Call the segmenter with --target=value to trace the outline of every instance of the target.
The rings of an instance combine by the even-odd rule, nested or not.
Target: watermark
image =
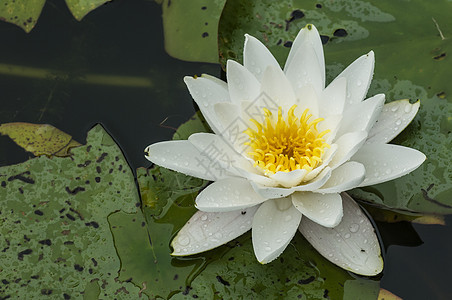
[[[277,115],[279,107],[277,103],[270,98],[267,94],[261,93],[252,101],[243,107],[242,115],[238,115],[235,119],[233,119],[227,124],[223,124],[224,128],[219,135],[224,141],[213,141],[204,147],[201,151],[200,156],[196,158],[197,162],[197,166],[205,170],[206,174],[212,177],[216,180],[222,178],[235,166],[238,159],[237,155],[244,155],[248,149],[245,143],[249,141],[249,137],[246,131],[250,125],[250,120],[253,119],[262,124],[265,122],[265,117],[264,108],[272,113]]]

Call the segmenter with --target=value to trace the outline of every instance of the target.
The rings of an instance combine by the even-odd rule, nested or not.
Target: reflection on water
[[[80,23],[73,19],[63,1],[48,1],[35,29],[29,34],[25,34],[21,29],[6,23],[0,23],[0,36],[2,43],[0,50],[0,64],[31,67],[53,74],[52,80],[0,75],[0,123],[19,121],[35,123],[49,123],[70,134],[83,144],[88,130],[98,122],[102,123],[121,146],[133,169],[142,166],[149,166],[149,162],[143,158],[143,149],[153,142],[170,139],[176,127],[187,120],[196,110],[182,80],[183,76],[206,73],[219,77],[220,67],[216,65],[183,62],[170,58],[163,50],[161,9],[154,1],[125,1],[116,1],[93,12]],[[390,244],[402,241],[401,237],[406,235],[405,229],[395,224],[378,226],[387,250],[384,274],[381,283],[383,287],[404,298],[411,299],[445,299],[448,294],[451,265],[452,242],[450,238],[452,231],[449,218],[446,226],[432,225],[413,225],[423,244],[414,248],[407,245],[418,245],[418,237],[411,238],[402,246]],[[137,81],[151,82],[152,87],[138,87],[97,84],[88,84],[77,79],[88,74],[103,74],[107,80],[113,76],[138,77]],[[28,159],[29,154],[18,150],[17,146],[6,137],[0,137],[0,166],[21,162]],[[115,78],[123,84],[127,80]],[[395,233],[395,238],[390,240],[391,233]]]

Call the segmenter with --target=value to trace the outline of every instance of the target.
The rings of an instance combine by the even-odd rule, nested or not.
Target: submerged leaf
[[[62,157],[70,156],[70,149],[82,145],[71,138],[71,136],[56,128],[48,124],[35,124],[18,122],[16,123],[7,123],[0,125],[0,134],[7,135],[17,144],[21,147],[37,156],[44,155]]]
[[[0,243],[3,250],[0,253],[0,269],[2,281],[0,292],[1,298],[38,299],[47,296],[64,299],[88,297],[90,299],[104,298],[137,299],[140,289],[129,282],[121,282],[118,277],[120,262],[115,249],[110,227],[107,217],[117,211],[131,214],[136,213],[139,200],[133,175],[121,151],[99,124],[89,132],[86,145],[73,149],[73,156],[69,158],[49,157],[43,156],[32,159],[20,164],[0,168]]]
[[[28,33],[34,28],[40,15],[46,0],[2,0],[0,7],[0,21],[8,22],[16,25],[20,27]]]

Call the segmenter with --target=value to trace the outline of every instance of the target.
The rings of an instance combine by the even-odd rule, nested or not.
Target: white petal
[[[329,146],[331,147],[326,149],[324,154],[322,157],[322,163],[306,175],[303,179],[303,181],[309,181],[315,178],[330,162],[334,156],[338,148],[336,144],[332,144]]]
[[[312,120],[319,117],[319,106],[317,93],[311,84],[307,84],[300,88],[295,91],[297,99],[296,100],[297,107],[295,111],[295,115],[300,115],[307,109],[309,109],[309,113],[313,115]]]
[[[327,182],[331,175],[331,168],[327,166],[312,180],[310,181],[291,188],[294,191],[312,191],[317,189],[324,185]]]
[[[324,117],[330,115],[339,115],[343,113],[346,96],[346,86],[347,80],[343,77],[337,79],[330,84],[328,86],[321,94],[319,98],[319,110],[320,108],[319,116]]]
[[[287,79],[282,70],[278,67],[269,66],[265,71],[262,79],[261,92],[269,97],[274,103],[276,107],[290,108],[296,102],[296,98],[292,87],[290,83]],[[287,115],[287,111],[283,111],[283,115]],[[275,112],[271,112],[277,115],[277,111]],[[271,110],[270,108],[267,109]]]
[[[321,40],[319,33],[315,26],[311,24],[308,24],[301,30],[299,32],[293,43],[286,62],[284,69],[285,71],[289,68],[292,63],[293,59],[303,46],[308,45],[312,48],[315,53],[315,58],[320,69],[322,73],[322,81],[324,86],[325,80],[325,67],[323,46]]]
[[[365,98],[373,76],[374,64],[374,54],[372,50],[367,54],[362,56],[357,59],[351,64],[340,74],[336,78],[333,82],[344,76],[347,80],[347,93],[345,106],[349,106],[361,102]]]
[[[220,135],[232,145],[237,152],[241,154],[245,153],[247,146],[243,144],[249,140],[249,136],[244,132],[249,126],[245,120],[245,119],[240,116],[241,112],[238,106],[232,103],[216,103],[214,107],[215,114],[219,124],[220,131],[218,134]]]
[[[233,177],[235,178],[227,178],[212,183],[199,194],[196,199],[196,208],[202,211],[211,212],[222,212],[238,210],[250,207],[259,204],[266,200],[254,191],[247,179]]]
[[[363,182],[360,186],[365,186],[372,185],[388,181],[400,177],[409,173],[417,168],[425,161],[426,157],[423,153],[417,150],[410,148],[397,145],[385,144],[371,144],[365,145],[350,159],[363,164],[366,170],[366,176]]]
[[[340,195],[336,193],[323,195],[317,193],[307,192],[305,193],[295,193],[291,196],[293,205],[306,217],[320,225],[331,228],[338,225],[343,215],[342,204],[342,199]]]
[[[345,134],[338,138],[335,142],[338,146],[338,148],[329,166],[334,168],[342,164],[350,159],[361,147],[364,143],[367,137],[367,133],[364,131],[359,131],[355,132],[350,132]]]
[[[294,90],[301,88],[308,84],[312,85],[316,93],[320,95],[323,89],[325,84],[324,79],[324,70],[320,66],[317,59],[317,55],[311,45],[307,44],[300,46],[300,49],[294,54],[292,59],[289,65],[285,69],[285,73],[292,86]]]
[[[250,182],[256,192],[260,194],[263,197],[267,199],[273,199],[285,197],[290,195],[295,192],[300,191],[311,191],[316,190],[322,186],[327,182],[331,175],[331,168],[327,167],[322,171],[312,180],[303,184],[289,188],[276,187],[264,186],[255,182]]]
[[[258,206],[254,206],[243,210],[219,213],[213,213],[197,211],[178,233],[172,241],[171,245],[174,251],[171,255],[176,256],[184,256],[203,252],[215,248],[232,240],[246,232],[251,228],[253,216],[257,210]]]
[[[218,165],[232,173],[239,175],[239,174],[236,168],[244,168],[248,169],[252,167],[250,162],[237,152],[232,145],[231,145],[220,136],[215,134],[207,133],[195,133],[190,136],[188,140],[192,144],[199,150],[201,154],[208,156],[211,160],[217,162]]]
[[[214,76],[207,74],[202,74],[201,77],[212,81],[216,84],[223,88],[224,89],[228,90],[228,84],[224,81]],[[186,76],[189,77],[190,79],[190,76]]]
[[[278,185],[278,183],[274,180],[266,176],[255,173],[257,172],[252,172],[248,170],[246,170],[242,168],[238,170],[242,176],[248,179],[252,184],[256,184],[269,187],[274,187]]]
[[[369,136],[366,143],[388,143],[407,127],[416,115],[420,105],[420,100],[413,104],[412,104],[407,99],[395,101],[385,104],[376,122],[369,132]]]
[[[298,185],[303,179],[307,173],[308,172],[304,169],[298,169],[300,170],[296,170],[289,172],[276,172],[275,174],[268,176],[273,179],[281,185],[289,188]]]
[[[214,132],[218,133],[219,131],[215,114],[214,113],[214,104],[222,102],[230,102],[227,86],[226,84],[222,83],[217,79],[214,80],[212,76],[206,76],[194,78],[189,76],[184,77],[184,81],[186,84],[192,97],[197,104],[207,122]]]
[[[274,199],[286,197],[295,192],[292,188],[284,188],[269,186],[264,185],[255,181],[251,181],[251,184],[255,191],[259,194],[266,199]]]
[[[227,72],[226,72],[228,84],[228,88],[230,96],[231,102],[238,104],[243,100],[254,101],[260,92],[260,83],[256,78],[250,71],[240,64],[232,60],[228,60],[227,63]]]
[[[337,134],[340,136],[348,132],[357,131],[369,131],[374,124],[378,117],[383,107],[385,99],[385,94],[378,94],[359,103],[349,107],[345,109],[341,125]]]
[[[330,179],[321,188],[315,191],[317,193],[338,193],[349,190],[358,186],[364,181],[365,175],[366,170],[362,164],[355,162],[348,162],[343,164],[337,168],[333,170]]]
[[[145,157],[153,163],[166,168],[192,176],[211,181],[229,177],[232,175],[218,164],[218,163],[202,153],[197,149],[187,140],[178,140],[176,141],[168,141],[156,143],[149,146],[145,149],[146,155]]]
[[[338,266],[355,273],[368,276],[378,275],[383,270],[383,261],[379,244],[374,228],[366,216],[355,202],[346,193],[342,193],[342,201],[344,215],[339,225],[333,228],[326,228],[306,218],[302,219],[299,230],[317,251],[327,259]]]
[[[260,263],[265,264],[270,262],[278,257],[282,253],[294,236],[299,225],[302,215],[291,204],[289,199],[278,199],[264,202],[257,211],[254,217],[252,225],[252,239],[254,251],[257,259]]]
[[[280,68],[279,64],[271,53],[264,44],[262,44],[259,40],[252,36],[245,34],[245,39],[243,59],[244,65],[260,82],[262,78],[265,69],[269,66]]]
[[[324,134],[325,141],[329,144],[331,144],[334,140],[339,130],[340,130],[343,117],[342,115],[329,115],[327,116],[323,116],[324,120],[322,121],[317,124],[317,128],[319,132],[322,132],[326,130],[330,130],[328,131],[330,132],[325,135]]]

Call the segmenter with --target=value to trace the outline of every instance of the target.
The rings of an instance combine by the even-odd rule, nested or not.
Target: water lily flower
[[[263,264],[271,262],[283,252],[298,230],[324,257],[344,269],[363,275],[376,275],[382,271],[383,265],[379,243],[372,224],[358,205],[345,191],[358,187],[373,185],[400,177],[416,169],[425,159],[425,155],[414,149],[387,143],[400,133],[413,119],[419,107],[419,102],[412,104],[406,100],[396,101],[386,104],[384,93],[365,99],[373,75],[374,55],[372,51],[358,58],[326,87],[324,55],[320,36],[314,25],[307,25],[299,33],[294,41],[283,70],[270,52],[260,41],[249,35],[245,35],[243,65],[231,60],[226,63],[227,83],[211,76],[185,77],[184,82],[214,133],[195,133],[186,140],[160,142],[146,147],[146,158],[157,165],[213,182],[197,195],[196,204],[198,210],[172,241],[173,255],[182,256],[198,253],[212,249],[228,242],[251,229],[253,246],[256,258]]]

